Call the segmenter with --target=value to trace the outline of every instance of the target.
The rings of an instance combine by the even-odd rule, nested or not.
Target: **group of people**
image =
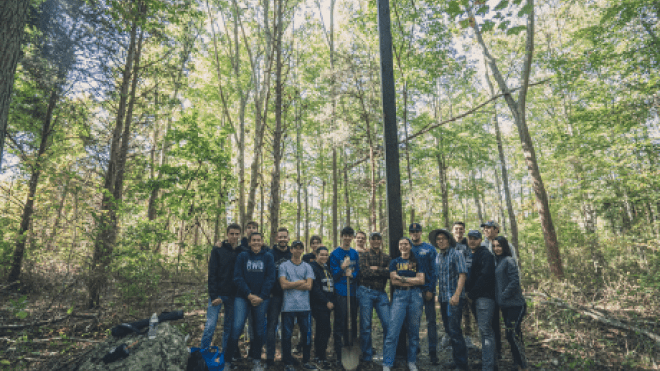
[[[250,349],[248,355],[254,364],[253,371],[263,370],[262,347],[266,346],[265,368],[274,366],[278,325],[281,329],[281,359],[287,371],[295,370],[299,363],[292,355],[291,340],[295,323],[299,326],[303,370],[331,369],[326,353],[332,332],[337,365],[341,364],[342,346],[359,337],[362,362],[372,362],[375,356],[372,341],[372,317],[375,310],[382,326],[384,343],[382,351],[382,371],[389,371],[394,365],[399,340],[407,337],[406,358],[409,370],[416,371],[422,313],[426,315],[430,358],[433,365],[439,365],[436,303],[440,306],[445,335],[442,342],[451,345],[452,361],[444,365],[448,369],[469,370],[467,346],[471,346],[470,314],[476,320],[482,344],[482,370],[496,370],[501,353],[500,311],[505,324],[505,332],[516,368],[523,371],[528,369],[521,331],[521,322],[526,313],[526,305],[520,285],[520,274],[514,247],[499,232],[500,227],[494,220],[481,225],[486,239],[479,230],[469,230],[465,239],[465,223],[455,222],[451,231],[437,228],[428,234],[430,244],[422,241],[422,226],[416,222],[409,226],[409,236],[398,240],[400,256],[394,259],[382,250],[382,235],[376,231],[368,235],[345,226],[340,233],[341,245],[330,252],[318,235],[310,239],[312,253],[304,254],[304,245],[300,240],[289,244],[289,233],[285,227],[277,231],[277,243],[271,248],[265,246],[257,222],[248,222],[242,239],[241,226],[231,223],[227,228],[226,239],[213,248],[209,262],[208,284],[209,298],[206,322],[201,342],[202,349],[210,346],[221,308],[225,307],[222,343],[227,370],[231,370],[232,361],[239,358],[238,341],[249,318]],[[313,338],[315,360],[311,362],[312,318],[316,325]],[[393,292],[391,299],[386,290],[388,280]]]

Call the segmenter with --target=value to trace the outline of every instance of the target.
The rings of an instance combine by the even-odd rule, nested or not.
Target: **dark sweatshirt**
[[[310,302],[312,310],[316,311],[321,310],[329,311],[326,304],[333,301],[334,293],[326,290],[333,289],[332,282],[332,273],[327,266],[323,266],[315,261],[310,263],[314,273],[314,278],[310,296]],[[326,285],[323,284],[325,279]],[[326,287],[330,284],[330,288]]]
[[[493,254],[484,246],[480,246],[472,253],[472,265],[466,287],[468,293],[468,297],[473,300],[480,298],[487,298],[495,300],[496,281],[495,274],[495,262]]]
[[[292,255],[288,246],[285,251],[281,251],[278,245],[274,245],[268,252],[273,258],[276,270],[276,277],[280,277],[278,271],[281,264],[291,259]],[[283,297],[283,291],[279,282],[279,279],[277,279],[273,287],[271,294],[274,296]]]
[[[262,250],[256,254],[251,251],[240,253],[236,260],[234,271],[234,283],[237,288],[236,296],[247,298],[249,294],[254,294],[265,300],[269,298],[276,278],[275,266],[271,255]]]
[[[236,296],[236,287],[233,282],[234,267],[236,259],[240,251],[240,247],[233,249],[231,245],[225,239],[220,247],[214,246],[209,260],[208,273],[208,289],[209,297],[213,300],[221,296]]]

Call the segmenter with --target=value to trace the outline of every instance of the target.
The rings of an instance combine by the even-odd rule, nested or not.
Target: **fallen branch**
[[[59,322],[66,319],[70,317],[70,315],[67,315],[62,317],[46,321],[36,322],[31,323],[27,324],[13,325],[6,325],[0,326],[0,330],[11,330],[27,328],[29,327],[45,325],[54,323]]]
[[[80,342],[99,343],[104,342],[103,340],[98,340],[79,338],[72,338],[52,337],[54,338],[42,339],[31,339],[26,342],[39,343],[44,343],[48,342],[61,340],[62,341],[67,341],[67,340],[71,341]],[[8,338],[4,337],[0,339],[0,341],[6,341],[12,343],[24,342],[21,340],[15,340]]]
[[[591,318],[596,321],[605,325],[631,331],[642,334],[655,341],[657,345],[660,345],[660,336],[637,326],[632,325],[628,325],[616,319],[609,318],[598,312],[592,309],[580,308],[570,304],[563,300],[558,298],[554,298],[548,295],[538,294],[535,296],[541,296],[546,298],[548,300],[540,302],[538,300],[537,303],[544,304],[550,304],[571,310]]]

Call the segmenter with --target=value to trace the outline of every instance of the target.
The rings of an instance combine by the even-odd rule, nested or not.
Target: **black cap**
[[[299,245],[300,246],[304,249],[304,245],[302,241],[298,240],[296,240],[291,244],[291,248],[293,248]]]
[[[482,237],[481,232],[480,232],[477,230],[469,230],[469,232],[467,234],[468,237],[472,237],[480,239],[482,239]]]
[[[382,241],[382,235],[378,232],[372,232],[371,234],[370,232],[369,238],[370,240],[375,239],[381,239]]]
[[[500,225],[495,221],[494,220],[490,220],[486,222],[481,224],[480,226],[483,228],[484,227],[494,227],[498,229],[498,230],[500,229]]]
[[[417,223],[411,223],[409,227],[409,232],[420,232],[422,231],[422,227],[421,224]]]
[[[350,236],[355,236],[355,232],[353,228],[349,226],[345,226],[341,231],[340,237],[341,236],[347,235]]]

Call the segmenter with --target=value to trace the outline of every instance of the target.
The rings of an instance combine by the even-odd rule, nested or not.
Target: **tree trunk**
[[[526,121],[526,95],[529,84],[529,78],[532,62],[534,47],[534,0],[528,0],[527,5],[531,9],[527,21],[527,30],[526,51],[521,78],[522,82],[517,101],[516,102],[511,94],[505,94],[505,100],[511,112],[518,130],[529,174],[533,181],[533,187],[536,198],[536,202],[545,242],[549,268],[554,277],[560,278],[564,276],[561,257],[555,228],[551,216],[547,194],[540,172],[535,151]],[[501,91],[510,92],[507,84],[499,70],[496,60],[492,57],[483,39],[476,21],[473,26],[477,40],[483,51],[484,56],[488,63]],[[469,16],[473,16],[472,11]]]
[[[276,0],[276,10],[277,23],[275,27],[275,37],[276,35],[275,48],[276,59],[275,82],[276,99],[275,106],[275,128],[273,132],[272,146],[273,154],[273,170],[271,174],[271,193],[269,209],[270,211],[270,219],[271,241],[276,241],[277,233],[279,226],[280,198],[280,165],[282,154],[282,145],[281,143],[284,130],[282,123],[282,112],[283,108],[282,99],[283,90],[282,73],[282,39],[284,31],[283,28],[283,0]]]
[[[8,118],[14,82],[14,78],[18,62],[21,56],[21,48],[25,26],[28,19],[30,0],[3,0],[0,4],[0,41],[0,86],[0,170],[2,165],[4,144],[6,135]]]
[[[298,188],[297,197],[297,208],[296,231],[297,239],[300,240],[301,238],[302,208],[302,199],[303,187],[301,175],[302,150],[301,137],[301,130],[300,123],[298,119],[298,115],[296,113],[296,171],[297,175],[296,180]],[[298,105],[296,105],[296,110],[298,110]]]
[[[337,159],[337,155],[336,148],[334,145],[332,151],[333,156],[332,160],[333,172],[333,183],[332,216],[332,233],[333,247],[338,246],[338,232],[337,234],[338,226],[338,178]]]
[[[305,182],[304,193],[304,199],[305,207],[304,205],[305,213],[305,221],[304,226],[305,224],[304,233],[304,240],[305,246],[309,246],[309,237],[310,239],[309,232],[310,226],[309,203],[309,197],[308,192],[309,184]]]
[[[479,200],[479,193],[476,180],[476,170],[473,170],[471,175],[472,185],[472,192],[477,212],[478,219],[480,224],[484,222],[484,220],[480,201]]]
[[[69,190],[69,186],[72,178],[68,175],[60,200],[56,213],[56,217],[52,227],[50,235],[46,244],[46,249],[50,251],[54,249],[53,247],[55,238],[56,238],[57,232],[61,218],[63,209]],[[55,250],[59,250],[56,247]]]
[[[7,279],[8,283],[17,281],[20,275],[25,249],[28,231],[32,220],[31,218],[34,210],[34,199],[43,164],[42,158],[49,146],[49,138],[52,131],[51,125],[54,110],[59,98],[58,87],[54,87],[51,93],[45,118],[42,127],[40,144],[30,178],[27,198],[24,204],[21,220],[14,251],[10,271]]]
[[[410,158],[410,144],[408,140],[406,140],[405,152],[406,156],[406,163],[408,179],[409,187],[409,196],[408,198],[410,206],[410,224],[415,223],[415,199],[413,196],[413,192],[414,190],[413,185],[412,172]],[[404,102],[403,103],[403,125],[406,139],[408,137],[408,125],[407,116],[408,112],[407,99],[408,97],[407,82],[404,82],[403,95]],[[404,219],[404,228],[406,223]]]
[[[446,171],[447,169],[445,162],[444,155],[441,153],[436,156],[438,164],[439,174],[439,179],[441,188],[442,208],[442,212],[445,230],[450,228],[449,213],[449,196]],[[443,139],[440,139],[441,144]]]
[[[503,146],[497,111],[497,105],[495,102],[493,105],[494,114],[493,112],[493,122],[495,129],[497,145],[502,175],[502,182],[504,191],[511,234],[510,236],[512,244],[517,248],[519,248],[517,219],[513,208],[511,192],[510,193],[509,178]],[[486,76],[486,80],[490,89],[491,95],[495,95],[495,91],[488,75],[488,68],[485,69]],[[521,259],[519,257],[518,262],[520,266]]]
[[[348,167],[348,158],[345,147],[343,147],[343,151],[344,165],[343,173],[344,177],[344,196],[346,215],[346,226],[351,226],[351,208],[349,194],[349,190]]]
[[[118,203],[121,202],[122,190],[116,190],[117,186],[123,187],[123,175],[126,153],[120,151],[127,151],[129,143],[123,143],[124,139],[128,140],[130,132],[122,132],[130,129],[130,122],[125,122],[126,117],[133,115],[127,111],[127,103],[129,95],[129,86],[134,85],[131,81],[131,76],[135,73],[134,62],[137,67],[139,61],[139,51],[136,52],[137,21],[133,21],[130,33],[130,42],[122,78],[121,92],[116,121],[110,148],[110,159],[104,180],[101,213],[98,224],[98,234],[96,238],[94,252],[90,269],[91,273],[88,283],[89,297],[87,306],[91,308],[100,305],[100,291],[107,276],[106,269],[112,260],[112,253],[117,236],[118,208]],[[134,100],[135,91],[130,92]]]

